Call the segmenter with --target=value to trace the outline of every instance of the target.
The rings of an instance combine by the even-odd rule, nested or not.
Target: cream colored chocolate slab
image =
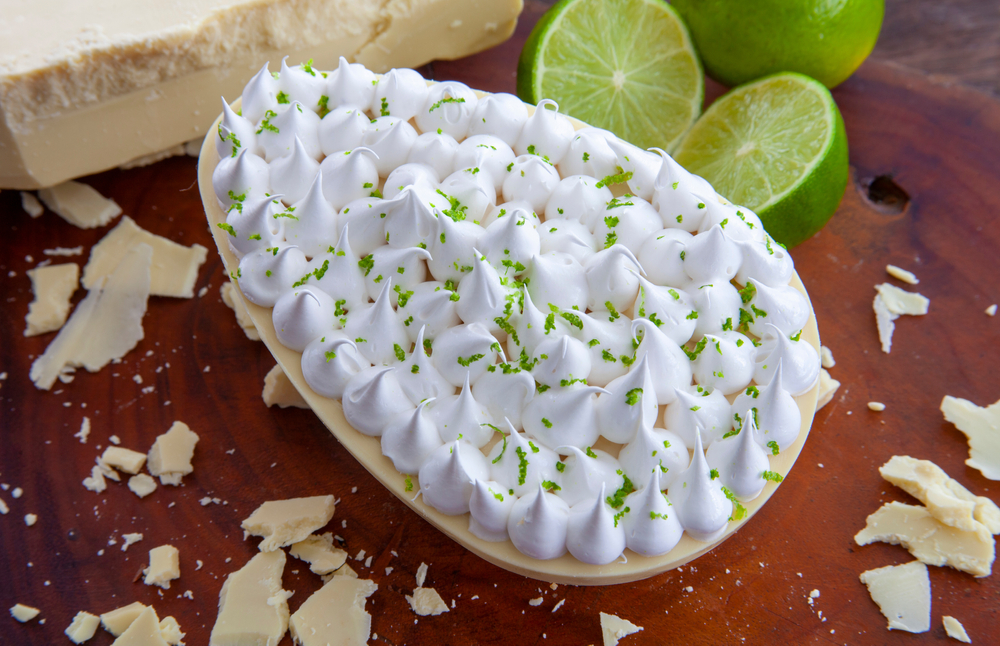
[[[519,553],[510,541],[495,543],[482,540],[468,531],[469,515],[453,516],[442,514],[419,499],[413,500],[414,492],[405,491],[405,478],[381,452],[380,438],[364,436],[346,422],[340,402],[316,394],[306,383],[301,368],[301,354],[284,347],[277,339],[271,319],[271,310],[247,302],[236,284],[234,295],[239,295],[261,338],[286,374],[320,419],[350,453],[390,491],[417,513],[450,537],[485,560],[517,574],[549,582],[574,585],[609,585],[640,580],[680,566],[706,553],[736,532],[763,506],[778,487],[778,483],[768,482],[760,496],[745,505],[748,513],[743,520],[730,523],[722,537],[711,543],[699,543],[686,534],[672,551],[659,557],[645,557],[626,549],[627,563],[618,561],[604,566],[584,564],[568,554],[553,560],[541,561]],[[212,184],[212,174],[219,160],[214,141],[208,139],[203,147],[199,160],[199,187],[211,231],[228,272],[234,275],[240,261],[230,251],[226,233],[215,225],[225,222],[225,214],[219,206]],[[816,409],[819,381],[807,393],[795,398],[802,416],[802,426],[796,441],[778,456],[771,458],[771,469],[784,475],[791,470],[808,436]],[[811,314],[800,338],[812,345],[818,354],[821,348],[815,315]],[[796,272],[790,284],[809,297]],[[583,122],[570,118],[576,129],[587,127]],[[602,442],[597,448],[609,449]],[[528,105],[529,115],[535,107]],[[480,97],[487,93],[476,91]],[[213,128],[222,120],[220,116]]]
[[[5,0],[0,28],[0,188],[31,189],[52,186],[72,178],[113,168],[205,135],[223,95],[232,100],[266,60],[275,71],[286,53],[294,65],[314,57],[317,68],[334,69],[341,55],[381,72],[393,67],[415,67],[435,59],[455,59],[494,46],[510,37],[523,5],[522,0],[388,0],[384,2],[358,2],[354,0],[100,0]]]

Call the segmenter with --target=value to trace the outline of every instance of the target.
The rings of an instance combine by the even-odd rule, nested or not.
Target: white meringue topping
[[[585,266],[589,260],[595,255],[597,248],[595,238],[588,228],[581,222],[568,219],[553,219],[550,214],[543,226],[537,227],[540,245],[540,253],[545,254],[552,252],[568,253]]]
[[[460,439],[478,448],[487,444],[494,432],[488,425],[488,416],[486,410],[475,398],[470,389],[468,378],[457,395],[450,393],[440,398],[430,410],[430,414],[436,425],[437,430],[443,442],[451,442]]]
[[[521,552],[534,558],[544,560],[556,558],[566,553],[566,540],[568,527],[569,507],[564,501],[555,495],[546,492],[540,483],[536,491],[517,500],[512,507],[508,519],[507,530],[513,544]]]
[[[657,402],[661,404],[670,404],[676,398],[675,389],[686,387],[691,384],[692,374],[690,363],[683,350],[652,323],[645,319],[637,319],[632,322],[632,334],[635,339],[638,332],[642,331],[642,338],[636,350],[635,360],[640,361],[647,356],[649,369],[653,381]]]
[[[360,355],[354,343],[341,331],[335,330],[311,342],[302,353],[301,366],[305,380],[316,393],[325,397],[336,398],[342,397],[351,378],[363,370],[371,367],[370,363]]]
[[[554,166],[536,155],[521,155],[512,162],[507,175],[503,182],[502,193],[505,201],[526,201],[534,212],[543,213],[555,189],[561,181],[558,172]]]
[[[696,540],[707,543],[716,540],[725,530],[733,511],[733,504],[726,496],[722,489],[722,484],[718,478],[713,479],[703,451],[700,436],[696,436],[693,459],[689,467],[669,486],[668,497],[673,504],[681,524],[689,535]]]
[[[369,148],[377,155],[376,167],[381,177],[387,177],[395,168],[407,162],[412,148],[418,136],[416,130],[405,120],[392,116],[381,116],[372,121],[362,139],[362,146]]]
[[[525,407],[522,414],[522,424],[526,432],[549,448],[567,447],[571,446],[579,448],[589,447],[597,440],[599,433],[594,412],[594,402],[596,393],[607,392],[600,388],[589,386],[575,386],[570,388],[550,388],[543,392],[537,393]]]
[[[504,425],[507,432],[493,447],[487,456],[487,460],[490,464],[490,476],[506,490],[513,490],[515,496],[521,497],[529,494],[540,485],[550,488],[557,474],[556,467],[558,456],[555,452],[543,446],[539,446],[524,434],[518,433],[509,422],[505,420]]]
[[[682,285],[688,282],[689,278],[683,267],[684,260],[681,256],[681,252],[685,252],[686,258],[686,245],[692,238],[691,233],[678,229],[664,229],[648,238],[639,249],[638,259],[646,272],[646,277],[653,283],[661,286]]]
[[[472,386],[473,397],[484,407],[495,426],[502,426],[506,419],[514,429],[520,430],[522,426],[522,412],[525,406],[535,396],[535,381],[529,372],[521,370],[512,364],[502,363],[488,367],[486,372]]]
[[[426,81],[417,71],[406,68],[395,68],[383,75],[379,80],[375,88],[374,100],[370,108],[374,114],[384,116],[392,116],[407,121],[415,116],[426,101],[429,91]]]
[[[736,275],[742,262],[742,252],[739,245],[727,238],[719,224],[705,232],[695,235],[685,246],[684,269],[693,282],[708,283],[716,280],[729,281]]]
[[[328,105],[339,106],[345,105],[356,106],[364,111],[372,107],[377,81],[376,75],[360,64],[349,64],[345,58],[341,55],[338,65],[338,69],[328,74],[326,94],[329,98]]]
[[[415,406],[406,396],[396,378],[392,367],[375,366],[363,370],[351,377],[344,391],[342,402],[344,415],[350,425],[365,435],[379,437],[390,420],[400,413],[413,410]]]
[[[435,425],[425,413],[425,407],[431,400],[424,400],[412,411],[403,411],[389,420],[381,436],[382,453],[391,460],[398,471],[405,474],[415,474],[420,470],[421,466],[431,453],[443,444],[439,436]]]
[[[216,142],[216,149],[220,158],[235,157],[242,148],[259,155],[254,125],[249,120],[233,111],[229,104],[222,97],[223,117],[218,129],[218,138]]]
[[[309,286],[303,286],[285,292],[277,301],[272,312],[272,319],[278,341],[286,347],[301,353],[310,342],[333,330],[335,323],[335,306],[333,301],[327,294],[316,288]]]
[[[720,278],[707,283],[692,282],[686,285],[683,290],[690,296],[697,315],[693,338],[699,338],[706,334],[714,334],[740,327],[740,311],[742,300],[739,291],[729,282]]]
[[[373,299],[377,298],[383,287],[385,281],[391,279],[394,286],[390,294],[391,303],[395,306],[400,295],[411,290],[426,279],[426,265],[424,261],[431,257],[429,252],[419,247],[398,248],[386,245],[375,249],[366,259],[365,281],[369,297]]]
[[[244,201],[248,198],[262,198],[271,191],[269,166],[262,158],[244,149],[240,150],[236,157],[223,157],[213,172],[212,182],[214,191],[223,210],[228,210],[235,203]]]
[[[527,108],[523,102],[515,96],[505,93],[499,93],[486,96],[479,100],[472,114],[469,125],[468,132],[469,136],[484,135],[489,135],[497,137],[511,147],[515,144],[528,117]]]
[[[472,323],[451,327],[438,334],[434,340],[432,358],[435,366],[444,377],[455,387],[463,386],[467,378],[473,383],[486,372],[487,367],[494,364],[500,347],[495,338],[483,324]]]
[[[560,447],[559,451],[569,456],[563,461],[564,466],[559,474],[558,483],[562,488],[555,493],[570,506],[574,506],[584,500],[598,496],[602,489],[615,492],[624,485],[623,472],[616,458],[605,452],[587,447],[586,451],[573,447]]]
[[[655,390],[648,367],[648,356],[644,356],[631,372],[615,379],[606,386],[606,393],[599,396],[595,405],[598,427],[602,436],[615,443],[622,444],[630,442],[639,427],[653,428],[659,413]]]
[[[754,279],[763,284],[773,287],[780,287],[788,284],[794,271],[794,264],[792,259],[785,249],[768,237],[762,242],[751,241],[740,243],[743,254],[743,262],[735,277],[737,281],[745,285],[750,279]]]
[[[626,497],[625,506],[631,510],[622,520],[626,538],[626,545],[630,550],[645,556],[656,556],[665,554],[674,548],[680,540],[683,533],[676,511],[661,490],[660,475],[659,470],[654,470],[644,487]]]
[[[454,387],[443,378],[434,366],[423,343],[425,327],[421,327],[418,333],[412,353],[401,363],[395,365],[396,375],[404,391],[411,401],[418,402],[434,398],[443,398],[454,394]]]
[[[489,470],[484,456],[478,449],[466,442],[458,440],[449,444],[445,444],[432,452],[419,469],[418,477],[421,493],[425,502],[446,515],[460,515],[469,512],[469,503],[476,480],[487,480]]]
[[[793,335],[802,330],[809,318],[811,311],[808,299],[794,287],[787,285],[776,287],[770,287],[751,278],[748,284],[753,286],[753,295],[746,307],[752,313],[752,320],[749,324],[749,331],[760,338],[765,335],[767,325],[772,325],[786,335]]]
[[[680,345],[685,344],[693,335],[696,325],[693,303],[690,297],[685,291],[656,285],[639,276],[639,292],[632,311],[634,318],[646,318],[656,325],[667,336]]]
[[[315,160],[322,158],[322,151],[320,147],[318,131],[320,120],[316,113],[295,100],[289,108],[277,114],[272,111],[267,112],[264,119],[259,123],[256,131],[258,143],[264,153],[265,159],[269,162],[292,153],[296,137],[300,140],[307,154]]]
[[[395,315],[390,302],[393,281],[390,277],[385,282],[375,302],[370,306],[364,306],[352,312],[344,328],[349,338],[353,339],[362,355],[374,365],[387,365],[402,361],[410,346],[410,341],[405,328]]]
[[[485,172],[492,178],[495,190],[499,192],[508,173],[507,166],[514,161],[515,155],[510,146],[498,137],[483,134],[471,136],[464,140],[458,147],[453,162],[453,167],[455,171],[473,168],[478,168],[481,172]]]
[[[455,221],[451,217],[440,215],[436,218],[436,232],[431,237],[428,248],[432,256],[427,262],[430,273],[438,281],[451,281],[458,283],[472,271],[477,254],[476,249],[485,231],[482,227],[468,220]]]
[[[752,380],[755,368],[756,348],[749,338],[737,332],[726,331],[713,335],[705,335],[703,339],[706,343],[698,353],[697,357],[692,363],[692,371],[698,384],[707,389],[718,390],[725,395],[734,394],[744,389]]]
[[[570,142],[566,153],[558,164],[558,170],[563,177],[575,175],[586,175],[600,180],[609,175],[615,175],[618,171],[618,162],[616,154],[609,145],[608,140],[616,137],[612,133],[598,128],[588,127],[576,131]]]
[[[820,358],[814,347],[807,342],[799,340],[793,341],[769,323],[761,344],[757,349],[756,366],[753,381],[762,386],[770,382],[778,366],[782,365],[783,377],[782,385],[794,396],[803,395],[814,386],[819,376],[820,366]]]
[[[595,223],[594,234],[599,247],[606,249],[616,244],[621,244],[634,254],[638,254],[642,246],[649,237],[662,229],[662,224],[657,213],[649,203],[636,196],[627,194],[619,198],[614,198],[607,204],[603,218]]]
[[[458,140],[464,139],[468,132],[472,114],[478,102],[477,94],[465,84],[455,81],[446,81],[431,86],[423,107],[415,117],[416,123],[421,132],[425,133],[440,130]]]
[[[277,196],[248,197],[245,201],[235,203],[229,210],[226,217],[227,237],[231,250],[239,258],[257,249],[277,246],[283,239],[284,216],[288,215],[279,201],[281,195]]]
[[[469,502],[470,512],[469,531],[479,538],[492,542],[499,542],[508,540],[507,523],[511,510],[517,498],[505,491],[498,482],[477,480]]]
[[[616,378],[625,374],[632,362],[633,352],[631,328],[632,320],[623,314],[606,310],[595,310],[588,314],[578,314],[582,324],[582,329],[573,333],[586,344],[591,355],[592,366],[588,381],[591,385],[603,387]]]
[[[340,212],[337,219],[338,226],[348,226],[350,244],[353,250],[360,256],[366,256],[370,254],[377,248],[385,244],[385,218],[387,217],[386,200],[370,197],[363,197],[347,203]]]
[[[540,237],[535,228],[529,225],[530,213],[520,209],[515,209],[509,213],[507,217],[498,218],[485,229],[479,241],[479,248],[489,263],[504,277],[511,277],[525,273],[532,258],[540,253]]]
[[[376,163],[375,154],[367,148],[361,147],[326,157],[320,167],[323,174],[323,191],[326,198],[335,209],[343,209],[349,202],[371,196],[372,192],[378,187],[379,179]]]
[[[251,251],[240,260],[238,281],[240,289],[248,301],[262,307],[273,307],[281,295],[291,290],[293,285],[306,273],[307,261],[301,250],[293,246],[278,246],[267,249],[261,248]]]
[[[459,299],[455,310],[464,323],[480,323],[495,335],[501,329],[495,319],[503,317],[507,303],[507,291],[496,271],[479,252],[474,250],[473,269],[458,285],[457,292]]]
[[[621,556],[626,545],[624,527],[618,515],[611,510],[605,502],[605,490],[603,486],[598,498],[583,501],[571,508],[568,520],[567,549],[574,557],[583,562],[598,565],[606,565]],[[623,509],[621,514],[626,514],[627,510]]]
[[[329,156],[361,146],[364,135],[368,132],[370,120],[361,108],[353,106],[340,106],[328,113],[321,121],[318,128],[318,137],[322,152]]]
[[[566,117],[558,112],[558,105],[555,101],[544,99],[538,103],[534,112],[525,122],[513,147],[517,155],[537,155],[554,165],[559,163],[565,155],[575,134],[575,129]]]
[[[672,432],[642,424],[637,430],[633,438],[621,449],[618,459],[624,473],[631,481],[640,483],[646,481],[653,472],[660,474],[663,487],[670,486],[689,465],[688,451],[681,437]]]
[[[287,56],[282,59],[278,83],[279,93],[276,97],[279,105],[297,102],[314,112],[318,112],[322,108],[321,97],[326,93],[326,80],[308,64],[291,67],[287,65]]]
[[[569,336],[549,337],[539,342],[533,354],[539,361],[532,370],[532,375],[538,383],[554,388],[571,386],[577,383],[585,384],[591,369],[591,358],[586,345],[577,339]]]
[[[418,136],[412,145],[407,159],[407,163],[418,163],[432,168],[437,176],[436,181],[449,175],[454,169],[454,159],[460,145],[450,134],[433,132],[425,132]]]
[[[706,461],[709,467],[719,472],[722,485],[729,489],[737,499],[743,502],[752,500],[760,494],[766,484],[763,474],[769,469],[769,461],[763,449],[754,439],[755,432],[752,414],[737,435],[715,441],[707,450]]]
[[[704,445],[709,445],[733,429],[733,410],[727,398],[719,390],[710,390],[698,385],[684,389],[680,388],[675,391],[677,399],[664,409],[663,426],[681,437],[687,447],[694,447],[696,433],[699,429]]]
[[[317,175],[320,165],[313,157],[308,154],[301,140],[296,135],[292,151],[289,155],[274,159],[269,165],[269,171],[271,186],[274,192],[282,194],[284,203],[291,205],[303,199],[307,193],[311,185],[316,183]]]
[[[654,185],[652,204],[660,214],[664,228],[677,228],[690,232],[697,232],[707,213],[708,202],[716,197],[714,189],[701,178],[690,173],[684,169],[671,157],[659,150],[662,160]]]
[[[243,116],[252,123],[257,123],[263,118],[266,111],[275,109],[277,105],[278,82],[269,71],[267,61],[264,66],[254,75],[244,88],[241,99],[241,111]]]
[[[787,448],[795,442],[801,429],[801,413],[796,402],[782,384],[783,380],[782,367],[780,361],[774,376],[769,384],[759,387],[751,387],[737,397],[733,404],[733,409],[742,421],[753,417],[755,432],[755,437],[759,445],[773,451],[772,441],[776,443],[779,451]]]
[[[654,184],[661,167],[661,160],[656,154],[645,151],[629,143],[616,138],[608,138],[608,145],[617,156],[617,165],[626,173],[631,173],[631,177],[627,181],[631,193],[649,202],[654,199]],[[653,148],[663,155],[663,151]]]
[[[483,222],[487,213],[496,203],[496,192],[491,179],[484,173],[478,173],[473,169],[464,169],[453,173],[443,179],[440,185],[439,194],[450,202],[450,208],[446,205],[441,205],[441,212],[457,220],[467,219],[479,223]]]
[[[437,189],[440,176],[431,166],[423,163],[410,162],[399,166],[391,172],[384,183],[383,196],[389,200],[393,199],[408,186],[414,186],[425,189],[432,193]]]
[[[607,214],[607,206],[614,197],[610,189],[605,185],[598,186],[599,181],[587,176],[577,175],[563,178],[552,191],[543,209],[547,219],[558,218],[579,221],[592,232]],[[600,240],[601,249],[604,241]]]
[[[287,242],[297,245],[308,257],[313,257],[325,251],[339,240],[342,229],[338,224],[338,214],[326,200],[322,190],[322,174],[317,165],[314,178],[302,197],[293,204],[291,211],[295,218],[287,218],[284,222],[284,235]]]
[[[528,289],[533,301],[543,308],[553,306],[567,310],[576,309],[582,311],[586,308],[589,297],[589,288],[584,268],[577,260],[570,255],[558,252],[553,252],[546,254],[541,254],[532,258],[527,276],[530,280],[528,284]]]
[[[411,340],[416,341],[419,330],[424,329],[425,342],[429,342],[445,330],[461,323],[456,311],[457,294],[445,288],[443,283],[427,281],[412,288],[413,294],[404,299],[400,299],[396,314],[407,330]]]
[[[588,300],[588,310],[607,308],[609,301],[617,311],[627,311],[631,309],[636,297],[639,286],[638,272],[642,273],[643,269],[631,251],[623,245],[615,244],[610,247],[599,251],[588,260],[585,271],[589,289]]]

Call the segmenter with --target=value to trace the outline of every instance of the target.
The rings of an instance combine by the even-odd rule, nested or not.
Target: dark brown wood
[[[838,359],[832,374],[844,384],[835,401],[817,415],[812,434],[795,468],[767,506],[739,534],[691,566],[634,584],[599,588],[549,587],[508,573],[466,552],[409,511],[361,468],[309,411],[265,409],[260,398],[263,377],[274,363],[262,344],[247,340],[218,296],[222,275],[194,184],[196,160],[177,157],[143,169],[109,172],[86,179],[147,229],[185,243],[199,242],[213,250],[198,279],[209,293],[190,300],[152,298],[145,321],[146,338],[119,364],[40,393],[28,381],[28,366],[53,337],[23,338],[23,318],[32,295],[25,271],[44,258],[42,249],[94,244],[107,230],[76,230],[49,212],[33,221],[21,211],[16,191],[0,193],[0,303],[0,373],[0,482],[24,488],[20,500],[0,490],[11,511],[0,523],[0,644],[61,644],[63,630],[79,609],[99,613],[138,599],[179,620],[190,644],[206,644],[223,578],[256,552],[255,541],[243,541],[238,523],[265,499],[332,493],[342,498],[330,530],[343,537],[352,556],[362,549],[375,558],[370,569],[353,560],[351,566],[380,585],[368,605],[379,644],[600,644],[599,611],[617,614],[646,628],[622,644],[818,643],[913,644],[944,640],[941,615],[952,614],[964,623],[976,644],[1000,643],[997,576],[980,579],[946,568],[932,568],[933,616],[931,632],[918,636],[885,631],[885,621],[856,577],[863,570],[911,560],[904,549],[884,544],[858,548],[851,539],[881,502],[909,498],[879,478],[876,468],[895,453],[932,459],[975,492],[998,499],[995,484],[963,464],[968,452],[962,434],[943,421],[937,407],[945,393],[988,404],[1000,397],[996,373],[1000,320],[982,314],[988,304],[1000,301],[1000,105],[973,91],[933,84],[919,75],[871,62],[835,92],[847,125],[856,180],[889,174],[911,199],[902,214],[887,214],[869,204],[853,184],[829,227],[794,251],[797,268],[811,294],[824,340]],[[142,452],[177,418],[201,434],[193,475],[140,501],[120,483],[97,496],[79,484],[112,433]],[[888,280],[883,267],[889,262],[915,270],[932,305],[927,317],[899,319],[891,356],[880,353],[871,306],[875,284]],[[488,53],[433,67],[437,79],[456,78],[491,91],[513,90],[516,54],[543,5],[530,2],[515,39]],[[168,542],[180,548],[182,575],[164,595],[132,578],[152,547]],[[427,582],[456,607],[444,616],[415,619],[405,600],[420,562],[431,565]],[[321,583],[304,565],[290,558],[284,581],[294,609]],[[39,606],[47,624],[17,625],[4,611],[16,602]],[[86,446],[73,437],[86,414],[94,425]],[[122,553],[120,534],[139,531],[146,539]],[[871,399],[888,404],[881,415],[866,410]],[[217,497],[228,504],[199,505],[203,496]],[[90,644],[101,646],[113,641],[102,631]],[[39,514],[35,527],[24,527],[25,513]],[[806,599],[813,588],[822,592],[811,607]],[[190,589],[195,600],[178,597]]]

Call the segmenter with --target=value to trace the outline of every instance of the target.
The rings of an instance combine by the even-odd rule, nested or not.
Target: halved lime
[[[717,100],[693,126],[678,147],[674,158],[690,171],[707,179],[718,193],[734,203],[756,211],[771,237],[789,247],[799,244],[822,228],[835,211],[844,193],[848,177],[848,148],[843,119],[828,89],[822,84],[804,75],[793,73],[779,73],[736,88]]]
[[[700,113],[704,89],[703,73],[686,27],[671,7],[661,0],[561,0],[546,13],[533,30],[522,51],[518,66],[517,91],[521,99],[532,104],[546,97],[557,102],[561,111],[597,127],[603,128],[642,148],[655,146],[671,150]]]

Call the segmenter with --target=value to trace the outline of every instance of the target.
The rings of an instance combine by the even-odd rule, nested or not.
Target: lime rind
[[[536,103],[544,97],[558,101],[561,110],[594,126],[604,128],[643,148],[656,146],[672,150],[699,114],[704,94],[703,72],[686,27],[672,8],[661,0],[562,0],[551,9],[536,26],[522,52],[518,72],[518,95],[527,102]]]
[[[790,247],[808,238],[822,227],[836,208],[846,186],[848,166],[846,136],[841,116],[827,88],[813,79],[797,73],[780,73],[736,88],[716,101],[687,133],[677,150],[676,160],[694,173],[705,177],[721,195],[733,202],[755,210],[771,235]]]

